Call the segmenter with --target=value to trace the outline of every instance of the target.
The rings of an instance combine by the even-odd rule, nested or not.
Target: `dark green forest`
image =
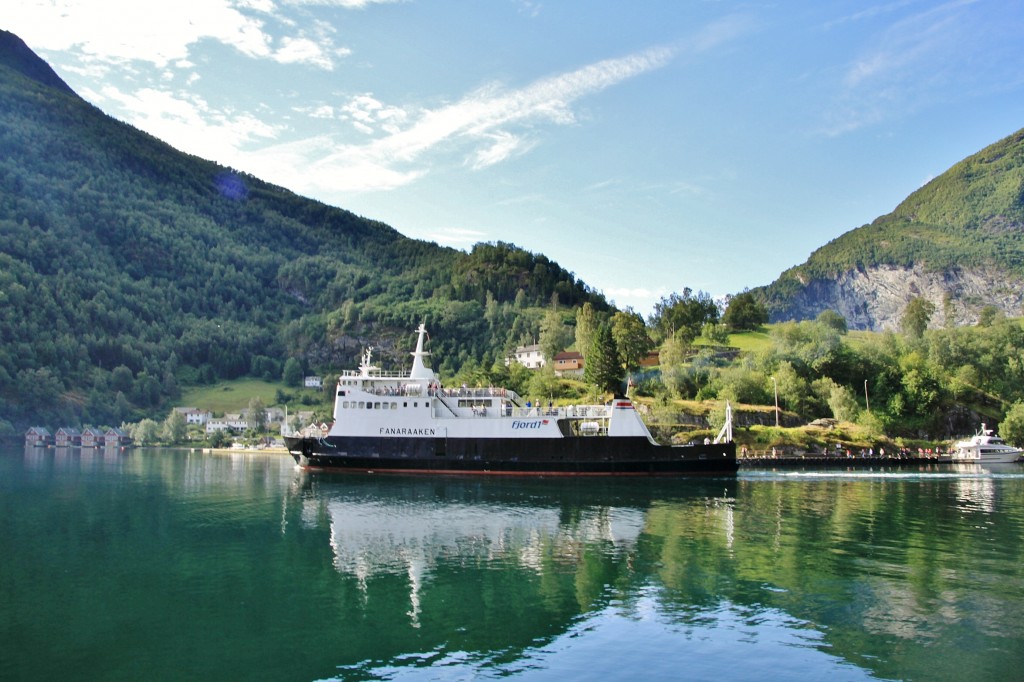
[[[367,341],[401,360],[417,324],[425,321],[435,338],[432,349],[449,370],[469,361],[488,365],[518,343],[537,336],[543,311],[554,302],[569,308],[586,302],[607,311],[606,300],[556,263],[510,244],[480,244],[468,253],[405,237],[387,225],[302,197],[248,175],[178,151],[147,134],[112,119],[77,96],[13,34],[0,31],[0,424],[19,429],[30,423],[116,423],[162,412],[185,384],[252,375],[279,378],[286,358],[298,358],[308,372],[348,365]]]

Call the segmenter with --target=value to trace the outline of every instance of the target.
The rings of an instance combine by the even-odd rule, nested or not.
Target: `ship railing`
[[[343,370],[340,376],[343,378],[356,378],[409,379],[409,371],[374,369],[365,374],[361,371],[357,370]]]
[[[472,388],[467,387],[455,388],[445,388],[432,386],[430,390],[430,395],[437,395],[444,398],[483,398],[492,397],[505,398],[515,402],[519,400],[518,394],[512,390],[498,387]]]
[[[409,381],[408,373],[376,370],[367,376],[357,371],[345,370],[340,377],[347,379],[397,379],[403,382],[387,386],[363,386],[363,390],[367,393],[383,396],[411,396],[422,395],[425,388],[427,395],[445,398],[503,398],[517,404],[521,403],[522,399],[514,390],[498,387],[442,387],[436,382],[428,382],[426,385]]]
[[[401,384],[390,386],[380,386],[372,388],[367,388],[361,389],[367,394],[385,397],[420,397],[424,394],[422,385],[416,384]]]
[[[508,416],[521,418],[530,417],[551,417],[569,419],[603,419],[611,417],[611,407],[602,405],[589,405],[579,406],[573,405],[556,407],[534,406],[513,409]]]

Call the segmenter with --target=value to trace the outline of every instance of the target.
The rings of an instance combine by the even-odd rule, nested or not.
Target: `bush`
[[[1000,426],[999,433],[1002,438],[1011,444],[1020,447],[1024,444],[1024,402],[1016,401],[1010,408]]]

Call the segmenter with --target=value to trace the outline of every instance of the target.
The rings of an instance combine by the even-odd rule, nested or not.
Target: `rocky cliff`
[[[930,327],[971,325],[977,323],[981,309],[991,305],[1008,316],[1024,316],[1024,281],[997,267],[976,267],[968,270],[955,268],[942,272],[931,272],[920,266],[903,267],[888,265],[872,267],[847,271],[831,278],[800,279],[802,287],[789,299],[787,307],[773,310],[772,321],[813,319],[824,310],[832,309],[844,316],[850,329],[883,330],[897,330],[906,306],[912,298],[921,297],[935,305]]]

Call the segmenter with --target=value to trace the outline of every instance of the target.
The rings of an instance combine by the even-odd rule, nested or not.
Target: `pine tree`
[[[603,392],[620,393],[623,387],[623,369],[619,361],[618,353],[612,333],[610,324],[600,325],[596,333],[585,363],[584,370],[585,379]]]
[[[577,349],[585,358],[588,354],[593,341],[596,330],[597,324],[595,313],[593,307],[588,300],[577,312],[576,317],[575,339]]]
[[[539,342],[544,359],[546,363],[554,364],[554,358],[557,353],[561,352],[573,342],[573,331],[563,323],[562,316],[556,304],[549,307],[541,322]]]

